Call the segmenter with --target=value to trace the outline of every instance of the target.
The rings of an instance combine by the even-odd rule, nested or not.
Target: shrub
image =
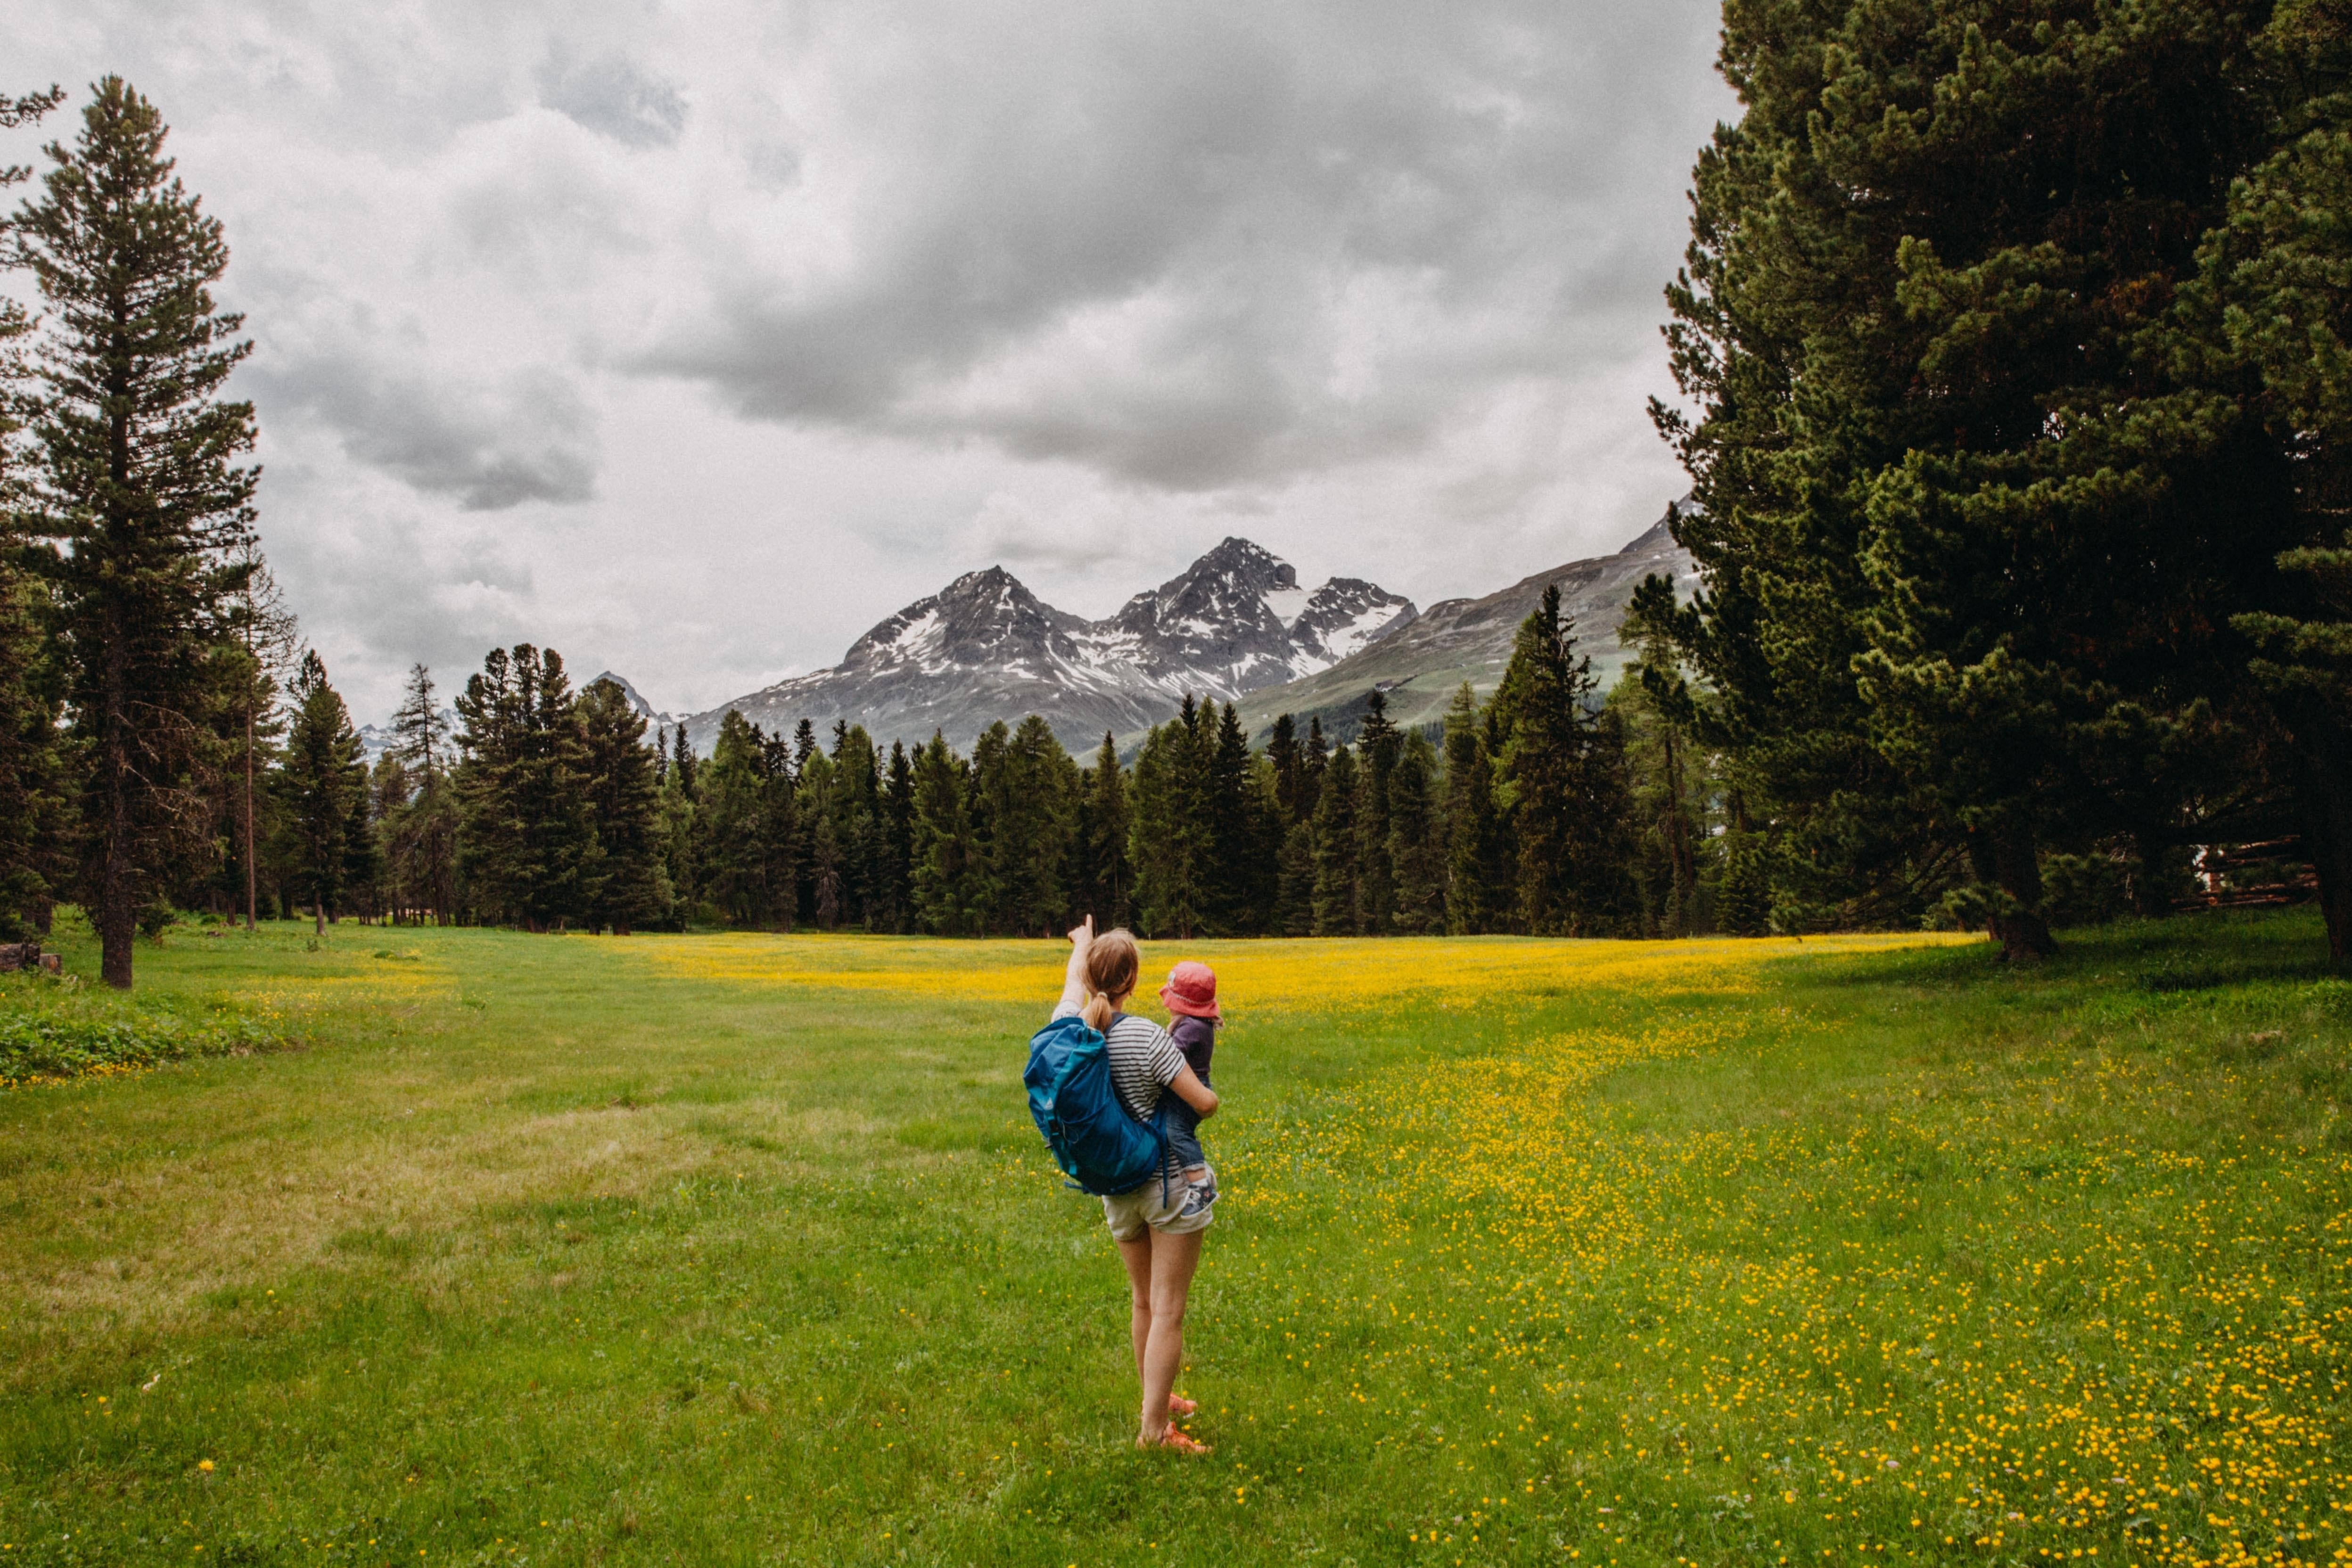
[[[257,1051],[284,1049],[289,1042],[282,1036],[239,1017],[196,1023],[172,1015],[150,1013],[97,1017],[22,1011],[0,1003],[0,1086],[152,1067],[164,1062],[195,1058],[249,1054]]]

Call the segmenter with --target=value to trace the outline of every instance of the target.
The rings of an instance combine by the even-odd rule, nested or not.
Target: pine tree
[[[696,771],[684,758],[688,757],[685,726],[681,723],[673,733],[674,752],[663,776],[657,825],[664,869],[673,899],[669,929],[684,931],[704,895],[698,873],[700,828],[693,784]]]
[[[37,528],[67,547],[48,557],[68,702],[86,761],[84,895],[100,935],[106,983],[129,988],[139,914],[179,863],[203,852],[185,838],[202,775],[215,760],[215,719],[229,685],[218,666],[228,646],[231,601],[245,583],[238,553],[250,536],[256,469],[236,465],[256,440],[251,404],[222,400],[222,386],[251,345],[233,340],[242,318],[215,311],[210,291],[228,262],[221,228],[173,176],[161,115],[118,77],[100,81],[75,145],[50,144],[42,195],[16,215],[15,262],[30,270],[55,325],[37,362],[43,390],[30,428],[38,451]]]
[[[1376,689],[1368,695],[1366,715],[1359,728],[1355,747],[1358,781],[1356,824],[1359,854],[1358,892],[1362,930],[1369,935],[1387,935],[1393,927],[1396,884],[1395,871],[1390,853],[1390,786],[1402,745],[1400,734],[1387,715],[1385,695]]]
[[[352,847],[365,825],[367,773],[361,746],[341,697],[331,687],[323,662],[311,651],[304,655],[289,693],[295,712],[282,758],[270,781],[282,804],[286,827],[282,856],[290,874],[285,879],[291,900],[312,910],[319,932],[340,915],[352,873]]]
[[[1653,829],[1666,872],[1658,914],[1659,935],[1675,938],[1691,932],[1696,915],[1698,872],[1698,811],[1694,810],[1688,763],[1697,707],[1676,650],[1677,635],[1694,625],[1696,615],[1677,605],[1671,582],[1654,575],[1635,588],[1620,638],[1637,646],[1638,656],[1628,667],[1629,690],[1624,708],[1639,713],[1658,750],[1657,766],[1646,793]]]
[[[586,924],[625,936],[636,926],[668,920],[673,894],[661,860],[660,802],[654,769],[655,753],[645,745],[646,723],[616,684],[601,679],[583,693],[579,705],[583,746],[583,784],[593,818],[601,858],[598,883],[586,904]]]
[[[1311,815],[1312,808],[1307,779],[1305,751],[1297,737],[1295,717],[1286,712],[1276,718],[1265,754],[1274,772],[1275,800],[1281,825],[1285,830]]]
[[[1138,923],[1147,934],[1190,939],[1202,930],[1211,916],[1213,831],[1207,795],[1214,731],[1205,733],[1200,708],[1189,695],[1182,700],[1177,717],[1149,731],[1134,768],[1129,854],[1135,868],[1135,903]]]
[[[1093,766],[1085,771],[1081,781],[1076,852],[1081,863],[1076,880],[1081,915],[1091,913],[1099,930],[1125,925],[1132,919],[1131,898],[1134,878],[1129,852],[1131,828],[1127,773],[1118,758],[1114,738],[1107,730]]]
[[[982,859],[982,876],[989,889],[990,929],[1007,935],[1053,935],[1068,925],[1072,907],[1071,868],[1076,851],[1077,770],[1043,717],[1032,715],[1008,737],[994,726],[974,747],[975,828]],[[982,766],[983,751],[994,753],[992,766]]]
[[[1319,798],[1312,825],[1315,877],[1311,903],[1313,935],[1323,936],[1364,935],[1365,924],[1360,884],[1362,861],[1356,812],[1360,795],[1359,767],[1349,747],[1340,747],[1331,751],[1320,782]]]
[[[1522,626],[1492,706],[1502,737],[1496,765],[1516,847],[1515,919],[1520,928],[1536,935],[1619,935],[1634,922],[1637,904],[1631,876],[1622,738],[1612,724],[1590,713],[1595,685],[1589,658],[1577,654],[1571,626],[1560,617],[1558,585],[1551,585]]]
[[[1223,935],[1254,935],[1267,928],[1276,894],[1277,841],[1270,832],[1272,813],[1234,704],[1219,706],[1212,700],[1202,714],[1207,852],[1205,855],[1207,912],[1212,929]]]
[[[1275,933],[1287,936],[1307,936],[1315,934],[1315,893],[1317,875],[1315,829],[1311,821],[1296,821],[1286,828],[1277,854],[1276,902],[1274,921]]]
[[[429,670],[421,664],[413,666],[391,725],[392,737],[386,757],[399,764],[404,786],[401,801],[380,811],[379,821],[392,903],[412,915],[446,923],[456,912],[458,809],[449,775],[454,760],[447,716],[436,706],[435,687]]]
[[[1444,794],[1449,853],[1445,893],[1446,929],[1456,936],[1496,930],[1503,913],[1495,895],[1507,883],[1509,856],[1503,840],[1496,803],[1492,762],[1485,740],[1485,720],[1470,685],[1465,681],[1458,689],[1444,716],[1445,755]]]
[[[1438,755],[1424,734],[1417,729],[1403,735],[1389,783],[1389,840],[1386,855],[1393,873],[1392,928],[1402,935],[1435,935],[1445,931],[1448,872],[1447,819],[1441,804],[1443,783]]]
[[[583,916],[596,861],[595,835],[583,783],[583,747],[577,709],[560,655],[525,643],[509,651],[493,649],[457,701],[462,758],[453,783],[461,810],[458,868],[469,901],[482,917],[545,932]]]
[[[721,718],[710,758],[698,770],[697,850],[700,894],[727,923],[742,927],[761,927],[777,915],[788,925],[793,915],[790,881],[771,884],[770,768],[761,734],[736,710],[730,708]]]
[[[879,928],[898,934],[911,929],[915,916],[912,886],[915,803],[914,768],[901,741],[894,740],[881,794],[882,864],[881,882],[886,901]]]
[[[937,936],[976,935],[981,928],[978,854],[971,820],[969,768],[936,731],[932,740],[912,758],[912,805],[910,840],[912,907],[919,927]]]

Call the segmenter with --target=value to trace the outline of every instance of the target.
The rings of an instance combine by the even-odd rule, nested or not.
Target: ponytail
[[[1087,955],[1087,977],[1088,995],[1079,1015],[1089,1028],[1106,1032],[1118,1004],[1132,993],[1139,970],[1139,955],[1134,937],[1121,927],[1095,936]]]

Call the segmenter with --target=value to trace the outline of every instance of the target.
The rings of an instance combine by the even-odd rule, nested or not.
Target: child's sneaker
[[[1218,1197],[1218,1190],[1213,1171],[1202,1182],[1188,1184],[1184,1199],[1180,1210],[1181,1215],[1185,1218],[1196,1217],[1208,1211]]]

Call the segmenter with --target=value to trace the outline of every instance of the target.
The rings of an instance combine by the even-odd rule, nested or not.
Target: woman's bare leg
[[[1145,1358],[1151,1320],[1150,1302],[1153,1260],[1153,1233],[1147,1229],[1139,1239],[1117,1242],[1130,1282],[1130,1328],[1133,1352],[1139,1385],[1145,1381]]]
[[[1139,1360],[1142,1394],[1138,1441],[1147,1444],[1161,1442],[1169,1425],[1169,1397],[1181,1363],[1183,1322],[1190,1285],[1200,1256],[1203,1232],[1177,1236],[1150,1231],[1147,1240],[1137,1244],[1147,1248],[1149,1258],[1148,1331]],[[1122,1244],[1122,1256],[1129,1256],[1127,1246]],[[1129,1264],[1131,1280],[1135,1265]]]

